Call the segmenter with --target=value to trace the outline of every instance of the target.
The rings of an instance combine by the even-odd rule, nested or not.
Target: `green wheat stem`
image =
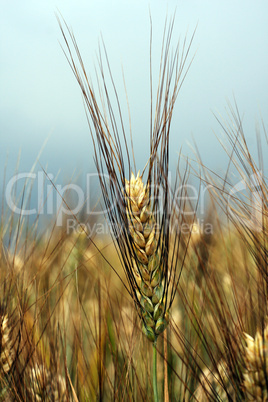
[[[157,341],[156,339],[153,344],[153,384],[154,398],[154,402],[158,402],[159,401],[158,397],[157,384],[157,351],[156,347]]]

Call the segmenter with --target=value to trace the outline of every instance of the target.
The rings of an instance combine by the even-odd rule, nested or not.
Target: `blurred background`
[[[217,137],[226,141],[222,130],[213,113],[226,116],[227,101],[235,98],[242,117],[249,146],[256,150],[256,122],[262,116],[266,119],[268,108],[267,90],[268,86],[268,23],[268,3],[260,0],[237,2],[227,0],[223,2],[201,1],[144,1],[140,0],[88,1],[28,1],[1,1],[0,26],[0,125],[1,144],[0,149],[1,191],[13,174],[20,153],[19,172],[29,172],[38,158],[35,171],[41,170],[41,165],[60,185],[72,181],[74,176],[83,186],[86,173],[94,173],[93,149],[80,91],[62,50],[63,40],[55,14],[61,13],[67,23],[73,30],[89,75],[97,88],[96,76],[98,51],[102,37],[106,47],[112,72],[124,113],[125,126],[128,132],[129,124],[122,73],[123,68],[128,93],[137,166],[142,169],[149,155],[150,103],[149,57],[150,39],[150,12],[152,19],[153,43],[153,87],[157,90],[157,78],[165,19],[170,19],[176,11],[173,35],[173,46],[180,38],[182,42],[186,34],[189,40],[198,23],[189,58],[196,54],[177,101],[172,124],[171,149],[171,167],[175,167],[179,151],[190,158],[195,158],[192,148],[195,141],[204,163],[218,173],[224,174],[227,164],[226,155]],[[31,196],[36,198],[36,191]]]

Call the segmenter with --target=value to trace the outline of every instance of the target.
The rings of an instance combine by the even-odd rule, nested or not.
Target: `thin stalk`
[[[168,351],[167,332],[167,328],[164,332],[164,402],[169,402],[168,381]]]
[[[153,344],[153,384],[154,398],[154,402],[158,402],[159,401],[158,397],[157,384],[157,351],[156,347],[157,341],[156,339],[155,342]]]

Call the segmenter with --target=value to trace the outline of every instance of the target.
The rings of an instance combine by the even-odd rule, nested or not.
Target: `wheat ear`
[[[243,383],[245,392],[246,400],[251,401],[264,401],[268,400],[267,383],[268,345],[268,325],[264,328],[263,337],[258,331],[254,339],[246,333],[245,336],[247,346],[245,350],[245,362],[246,368],[244,372],[244,381]]]
[[[13,363],[15,356],[14,343],[12,340],[11,334],[11,330],[8,316],[4,315],[2,318],[1,322],[0,335],[0,363],[1,371],[5,374],[9,372]]]
[[[163,298],[164,288],[162,281],[163,277],[160,262],[161,259],[159,247],[159,232],[150,203],[149,196],[149,187],[144,184],[139,174],[135,177],[133,172],[130,181],[126,180],[126,187],[127,200],[126,204],[127,208],[127,215],[130,235],[132,239],[133,249],[133,265],[136,283],[136,294],[139,300],[142,311],[143,325],[143,331],[149,340],[155,341],[158,335],[163,332],[168,324],[168,312],[165,311]]]
[[[65,379],[59,374],[52,375],[48,369],[42,364],[38,365],[37,362],[34,366],[28,369],[29,386],[28,387],[29,394],[33,400],[38,401],[51,400],[57,402],[64,402],[68,400],[67,395],[67,388]]]

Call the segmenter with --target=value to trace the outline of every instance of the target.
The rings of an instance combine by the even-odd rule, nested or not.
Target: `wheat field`
[[[155,109],[148,138],[150,149],[147,166],[138,167],[135,174],[135,158],[131,157],[131,142],[120,119],[120,103],[111,106],[101,59],[100,64],[101,105],[97,102],[96,94],[87,75],[75,38],[66,25],[61,25],[68,60],[81,89],[94,142],[96,168],[111,230],[109,234],[89,233],[87,227],[96,223],[96,217],[73,213],[74,229],[69,230],[66,218],[58,225],[58,214],[44,224],[39,215],[32,221],[11,211],[7,206],[2,208],[0,226],[0,318],[0,398],[4,401],[215,401],[268,401],[268,325],[267,318],[268,270],[267,259],[268,191],[265,173],[265,154],[267,139],[264,124],[262,133],[257,132],[256,141],[259,151],[257,160],[252,157],[237,106],[229,106],[229,115],[224,119],[218,118],[226,137],[225,151],[230,159],[226,175],[222,177],[206,168],[198,153],[195,161],[179,161],[175,188],[168,183],[170,123],[176,99],[192,61],[189,55],[193,37],[183,43],[171,54],[172,20],[165,31]],[[194,203],[188,192],[192,176],[209,189],[201,220],[198,207],[199,197]],[[22,193],[16,193],[17,205],[26,203],[24,196],[32,197],[27,183]],[[241,192],[236,184],[243,181],[245,191]],[[105,172],[111,180],[102,180]],[[68,209],[68,198],[63,201]],[[115,198],[115,209],[110,209]]]

